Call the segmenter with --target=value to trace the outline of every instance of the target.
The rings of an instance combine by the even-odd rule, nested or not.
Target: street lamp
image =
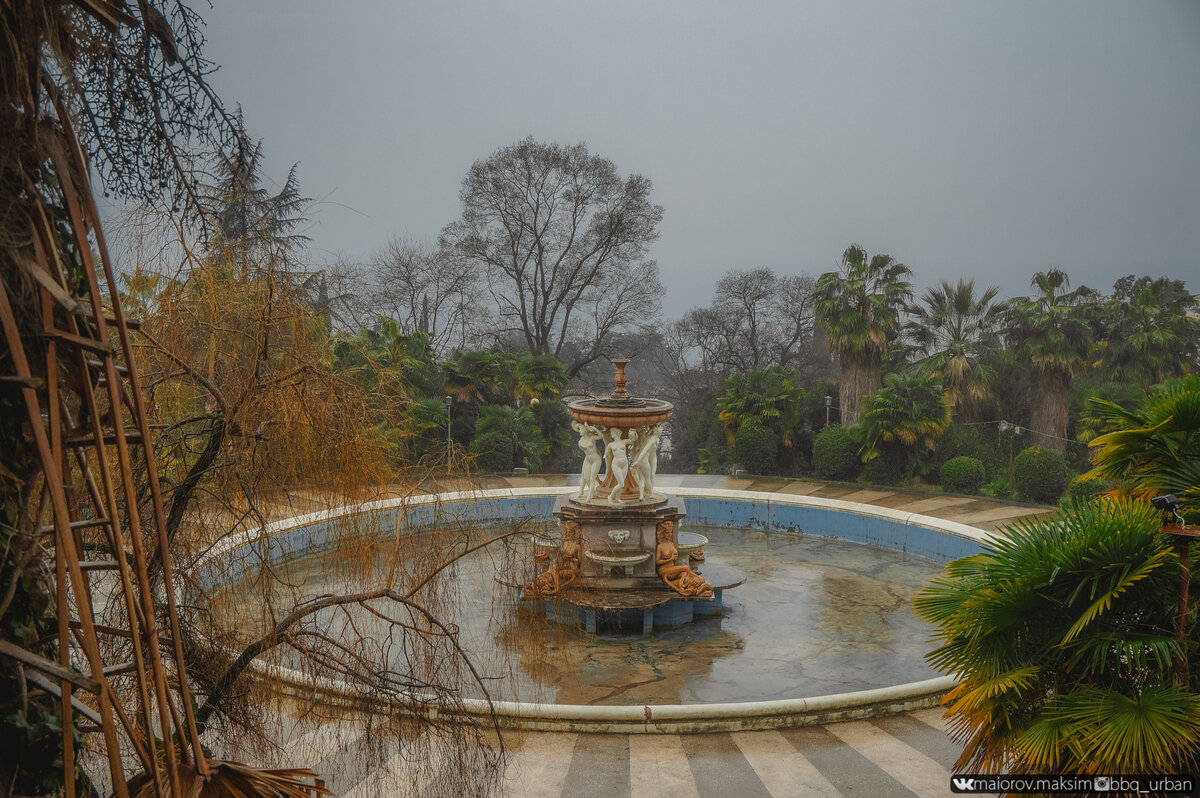
[[[832,402],[832,396],[827,394],[824,398],[824,402],[826,409],[826,422],[825,426],[828,427],[830,423],[830,410]]]
[[[451,470],[452,452],[451,427],[451,413],[452,397],[448,395],[443,397],[447,410],[447,472],[449,476]]]

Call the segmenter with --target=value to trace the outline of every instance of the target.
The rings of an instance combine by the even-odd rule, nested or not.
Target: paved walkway
[[[511,732],[504,735],[508,754],[501,787],[504,798],[725,798],[773,798],[819,796],[867,796],[873,798],[950,796],[950,770],[961,749],[945,734],[940,708],[882,718],[776,731],[674,735],[642,735]],[[987,530],[1053,509],[936,493],[828,485],[804,480],[737,479],[731,477],[660,475],[656,485],[669,491],[674,486],[721,488],[808,495],[872,504],[951,520]],[[428,795],[434,788],[414,772],[403,751],[385,752],[378,767],[365,769],[352,763],[364,761],[364,747],[380,745],[351,730],[340,735],[323,726],[310,729],[286,746],[291,758],[313,765],[335,794],[355,798]],[[487,488],[573,485],[574,476],[551,475],[527,477],[489,477],[472,485]],[[435,490],[465,489],[472,486],[455,482],[431,486]]]
[[[960,750],[944,732],[940,708],[883,718],[775,731],[674,735],[640,735],[509,732],[504,735],[508,751],[500,787],[503,798],[785,798],[850,796],[935,798],[950,795],[950,769]],[[356,798],[422,797],[446,792],[439,779],[448,766],[413,757],[398,740],[364,736],[361,729],[331,722],[316,726],[306,723],[295,728],[284,757],[311,765],[335,795]],[[381,764],[364,768],[367,760]]]

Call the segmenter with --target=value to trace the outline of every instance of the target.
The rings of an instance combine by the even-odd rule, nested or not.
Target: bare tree
[[[489,309],[480,299],[483,279],[478,263],[444,249],[433,249],[403,238],[393,238],[372,260],[369,266],[370,287],[365,297],[370,324],[380,317],[395,319],[406,334],[420,332],[429,335],[433,350],[444,354],[469,348],[481,341]]]
[[[814,318],[812,304],[814,279],[807,275],[778,275],[770,269],[728,271],[717,283],[715,299],[710,306],[691,310],[680,320],[678,333],[699,358],[698,367],[725,375],[756,370],[776,365],[807,371],[820,360],[822,354],[814,344]]]
[[[572,344],[586,338],[592,345],[578,347],[579,355],[566,365],[571,376],[603,354],[613,334],[646,324],[656,313],[661,290],[655,263],[642,260],[662,218],[663,209],[650,201],[651,181],[637,174],[621,179],[613,162],[589,153],[585,144],[570,146],[544,144],[528,138],[473,164],[459,193],[463,204],[462,217],[443,230],[443,246],[486,267],[490,288],[503,320],[524,337],[527,348],[535,354],[551,354],[560,359]]]

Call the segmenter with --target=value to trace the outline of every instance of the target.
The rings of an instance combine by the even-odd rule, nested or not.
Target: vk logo
[[[973,791],[975,787],[975,780],[972,778],[966,778],[954,777],[952,780],[955,791]]]

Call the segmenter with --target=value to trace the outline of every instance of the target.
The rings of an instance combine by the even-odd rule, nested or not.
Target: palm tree
[[[888,374],[884,380],[885,386],[867,398],[863,404],[863,411],[857,432],[862,446],[860,453],[865,463],[883,455],[897,461],[902,474],[908,474],[910,464],[920,466],[925,462],[925,456],[933,452],[938,439],[951,424],[951,409],[945,400],[940,382],[932,377],[908,377],[898,374]]]
[[[501,465],[491,470],[505,470],[504,463],[510,468],[517,465],[535,470],[539,467],[542,459],[549,452],[550,444],[542,436],[537,418],[528,407],[517,408],[493,405],[485,408],[482,416],[476,421],[475,436],[472,441],[471,450],[478,455],[486,455],[487,459]]]
[[[526,400],[539,399],[558,396],[569,380],[564,367],[552,355],[542,355],[526,354],[517,362],[514,373],[518,398]]]
[[[1089,399],[1088,410],[1099,422],[1113,426],[1116,430],[1092,439],[1093,467],[1082,479],[1105,478],[1124,486],[1124,490],[1136,496],[1147,498],[1160,494],[1175,493],[1181,500],[1181,512],[1189,522],[1200,522],[1200,374],[1166,383],[1148,396],[1139,408],[1127,409],[1115,403],[1096,398]]]
[[[1007,332],[1017,356],[1031,371],[1033,390],[1031,421],[1036,443],[1060,451],[1065,449],[1071,381],[1086,369],[1092,337],[1089,317],[1095,292],[1085,287],[1068,292],[1069,280],[1064,272],[1053,269],[1035,274],[1031,284],[1037,291],[1033,296],[1013,299],[1007,309]]]
[[[791,371],[773,366],[745,375],[734,375],[727,380],[722,394],[717,401],[719,419],[723,422],[727,440],[732,443],[739,429],[748,425],[756,425],[771,429],[786,447],[794,443],[794,432],[802,419],[805,392],[796,385],[797,375]]]
[[[1181,294],[1171,281],[1164,278],[1145,284],[1128,302],[1115,297],[1104,306],[1106,334],[1101,356],[1101,366],[1108,370],[1112,381],[1151,385],[1188,373],[1189,364],[1195,363],[1200,340],[1200,320],[1188,314],[1197,305],[1193,297]]]
[[[865,249],[852,244],[843,254],[840,271],[822,274],[814,293],[814,307],[819,321],[824,329],[830,350],[837,358],[840,369],[840,412],[842,425],[849,427],[858,422],[861,400],[880,386],[883,360],[900,329],[900,314],[911,297],[910,270],[887,255],[879,254],[868,260]]]
[[[1076,504],[1058,515],[1019,523],[993,539],[982,553],[950,563],[944,575],[931,581],[913,600],[919,615],[936,626],[941,646],[927,656],[932,665],[962,681],[945,699],[954,736],[965,746],[955,769],[991,772],[1071,772],[1130,773],[1194,771],[1200,749],[1200,695],[1173,680],[1172,666],[1182,652],[1170,630],[1179,561],[1159,531],[1160,517],[1149,505],[1124,499]]]
[[[987,361],[988,356],[1000,348],[999,335],[1004,306],[994,301],[999,291],[998,287],[990,287],[976,298],[974,280],[960,280],[955,284],[944,281],[924,293],[921,300],[924,304],[911,307],[912,320],[905,326],[918,358],[917,372],[940,380],[949,405],[955,412],[974,413],[991,395],[990,383],[994,375]]]
[[[455,360],[444,364],[447,374],[445,387],[448,394],[455,395],[458,402],[466,402],[473,399],[485,404],[498,404],[511,402],[514,392],[514,371],[516,363],[512,356],[502,352],[488,351],[468,351],[460,354]]]

